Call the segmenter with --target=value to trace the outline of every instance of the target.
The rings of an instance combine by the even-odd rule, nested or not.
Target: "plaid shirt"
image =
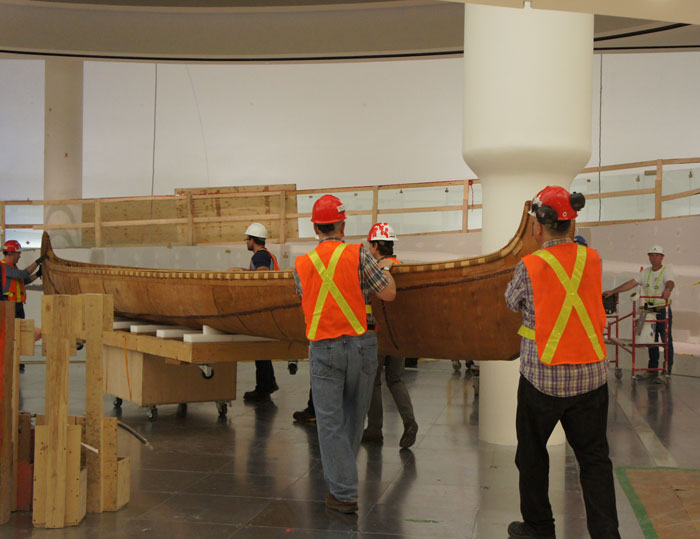
[[[358,271],[361,289],[364,299],[366,305],[371,304],[371,295],[380,292],[389,284],[389,279],[381,270],[373,256],[367,250],[364,246],[360,246],[359,261]],[[298,296],[302,296],[302,286],[295,267],[293,273],[296,289]],[[368,312],[367,317],[367,325],[376,325],[376,318]],[[326,241],[343,241],[338,238],[325,238],[318,243]]]
[[[571,364],[549,365],[542,363],[539,359],[536,342],[522,337],[520,351],[521,362],[520,373],[541,392],[556,397],[565,397],[574,396],[594,390],[606,383],[607,377],[608,360],[586,364]],[[531,329],[535,329],[535,318],[532,283],[524,264],[521,260],[516,266],[512,280],[508,285],[505,294],[506,305],[513,311],[522,313],[522,324]],[[548,241],[544,243],[543,248],[571,241],[567,238]]]

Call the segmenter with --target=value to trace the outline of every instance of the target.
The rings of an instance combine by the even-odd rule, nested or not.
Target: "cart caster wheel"
[[[148,408],[146,412],[146,415],[148,419],[152,422],[156,421],[158,417],[158,410],[156,406],[151,406],[153,407]]]
[[[201,373],[203,378],[208,380],[212,378],[214,375],[214,370],[212,367],[207,374],[203,369],[202,373]]]
[[[461,368],[461,366],[460,361],[456,360],[452,360],[452,366],[454,371],[459,372]]]
[[[615,376],[618,380],[622,378],[622,371],[620,368],[616,368],[615,371]]]
[[[296,363],[292,363],[288,364],[288,370],[290,374],[290,375],[294,375],[297,373],[298,369],[298,367]]]
[[[216,402],[216,406],[218,413],[220,417],[224,417],[227,415],[228,407],[227,403],[225,402]]]
[[[79,351],[83,349],[84,347],[84,342],[77,342],[76,345],[76,350]]]
[[[123,402],[121,398],[116,397],[115,399],[114,397],[113,404],[114,408],[121,408]]]
[[[187,403],[179,403],[177,409],[176,415],[179,417],[185,417],[187,414],[188,407]]]

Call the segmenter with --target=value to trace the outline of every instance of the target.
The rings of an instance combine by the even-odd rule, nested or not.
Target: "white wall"
[[[84,156],[84,196],[121,196],[171,193],[178,187],[281,183],[295,183],[301,188],[455,179],[474,176],[461,159],[462,58],[374,62],[252,65],[197,65],[163,64],[156,66],[152,64],[109,62],[85,62]],[[700,52],[597,55],[594,62],[593,149],[589,165],[598,165],[598,135],[602,141],[602,165],[667,157],[688,157],[700,154],[700,108],[696,103],[700,77]],[[2,198],[41,198],[43,181],[43,60],[1,60],[0,65],[0,177],[4,187]],[[598,103],[601,60],[602,64],[602,109]],[[157,106],[154,156],[154,102]]]

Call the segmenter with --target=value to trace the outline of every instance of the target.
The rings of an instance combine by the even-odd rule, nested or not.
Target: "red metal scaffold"
[[[668,316],[661,320],[657,320],[656,316],[646,316],[656,314],[660,308],[667,309],[670,304],[667,299],[663,305],[646,306],[650,300],[664,299],[660,296],[639,296],[642,307],[637,308],[637,299],[633,299],[631,312],[622,316],[618,313],[619,302],[617,293],[609,298],[603,298],[608,322],[604,334],[605,342],[615,346],[615,358],[610,360],[610,364],[615,366],[615,375],[617,379],[621,379],[622,373],[619,363],[619,354],[620,348],[631,355],[632,364],[631,373],[632,381],[636,381],[635,372],[656,372],[665,384],[668,380],[668,341],[669,337],[668,324]],[[660,347],[664,348],[663,366],[656,368],[636,368],[636,352],[638,348]],[[631,323],[631,338],[624,338],[620,336],[620,323],[628,319]],[[644,329],[645,324],[653,324],[653,343],[639,337]],[[664,332],[659,332],[659,323],[666,327]]]

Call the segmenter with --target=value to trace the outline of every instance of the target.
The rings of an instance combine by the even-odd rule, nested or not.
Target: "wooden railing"
[[[476,204],[470,195],[472,187],[479,184],[479,179],[400,184],[393,184],[357,187],[296,190],[293,185],[259,187],[210,189],[206,192],[185,188],[175,195],[159,196],[43,200],[0,201],[0,231],[4,243],[6,229],[28,229],[54,231],[82,231],[81,245],[98,247],[137,244],[178,244],[183,245],[231,243],[230,239],[242,235],[249,222],[260,221],[267,225],[271,233],[270,241],[282,243],[299,239],[297,220],[309,218],[311,214],[297,211],[297,197],[333,193],[346,201],[359,192],[372,192],[371,207],[349,209],[351,215],[370,215],[372,222],[380,221],[380,216],[429,212],[462,211],[461,229],[438,232],[472,232],[480,229],[469,227],[469,211],[481,209],[481,204]],[[602,174],[617,171],[640,169],[640,174],[655,176],[654,187],[648,188],[585,194],[588,200],[644,195],[654,195],[654,219],[662,219],[662,202],[699,195],[700,187],[667,195],[662,194],[664,167],[682,165],[700,164],[700,158],[647,161],[583,169],[582,175],[601,174],[601,183],[606,179]],[[410,191],[427,187],[442,188],[458,187],[464,190],[460,204],[437,206],[414,205],[410,207],[391,208],[380,206],[380,192],[386,190]],[[9,206],[80,206],[83,222],[63,224],[25,223],[6,223],[6,210]],[[627,219],[615,221],[591,221],[580,223],[589,226],[631,221]]]

